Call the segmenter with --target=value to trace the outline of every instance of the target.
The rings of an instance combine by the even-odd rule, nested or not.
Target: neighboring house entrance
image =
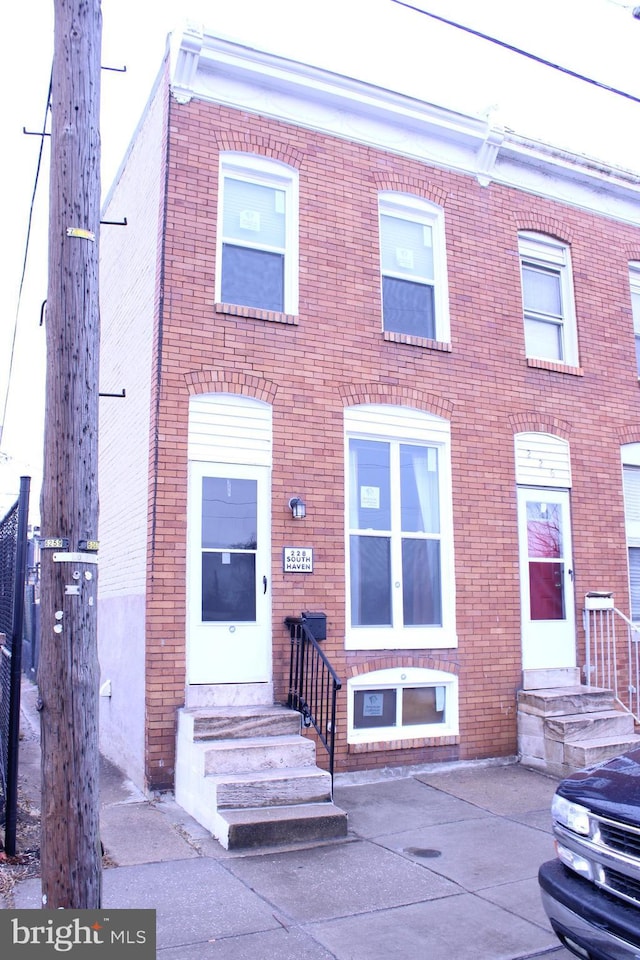
[[[268,405],[245,398],[226,395],[211,395],[193,399],[190,406],[187,594],[188,650],[187,681],[191,684],[234,684],[271,681],[271,620],[270,465],[271,447],[271,411]]]
[[[519,560],[521,594],[521,624],[523,686],[557,686],[578,681],[576,671],[576,631],[570,507],[571,477],[568,442],[544,433],[523,433],[516,436],[515,441],[518,518]]]
[[[518,509],[522,619],[522,657],[524,670],[575,667],[575,614],[569,495],[568,491],[537,488],[519,488],[518,493]]]

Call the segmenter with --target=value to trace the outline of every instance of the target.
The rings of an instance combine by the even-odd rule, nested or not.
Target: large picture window
[[[577,339],[569,247],[549,237],[539,234],[521,233],[519,237],[526,356],[574,366],[578,365]]]
[[[223,154],[221,159],[220,180],[218,263],[216,299],[221,302],[277,312],[297,313],[297,173],[283,164],[250,154]]]
[[[433,340],[449,341],[448,303],[444,243],[443,214],[441,209],[419,198],[408,195],[384,192],[379,199],[383,318],[383,328],[385,332]]]
[[[347,549],[349,560],[348,646],[355,648],[455,646],[453,634],[453,592],[448,423],[437,418],[404,408],[366,406],[347,411]],[[366,435],[376,421],[379,415],[377,436]]]

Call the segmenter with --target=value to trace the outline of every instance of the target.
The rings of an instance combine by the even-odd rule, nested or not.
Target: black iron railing
[[[2,640],[0,647],[0,812],[4,821],[5,851],[10,856],[15,855],[17,813],[18,752],[19,736],[21,665],[27,540],[27,526],[30,482],[28,477],[21,477],[19,500],[0,522],[0,633]]]
[[[334,765],[337,693],[341,687],[341,681],[313,635],[302,618],[287,617],[284,621],[290,632],[291,647],[288,706],[302,714],[304,725],[314,727],[329,756],[329,771],[333,779]]]

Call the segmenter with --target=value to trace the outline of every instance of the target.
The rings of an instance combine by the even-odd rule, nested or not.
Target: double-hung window
[[[526,356],[531,358],[577,366],[578,359],[576,325],[572,286],[570,254],[567,246],[545,235],[522,232],[519,236],[519,249],[521,269]]]
[[[354,649],[454,647],[451,499],[448,422],[410,408],[366,405],[346,411],[347,500],[348,616],[347,647]]]
[[[629,275],[633,322],[635,342],[636,359],[638,374],[640,376],[640,262],[634,262],[629,264]]]
[[[297,235],[297,172],[284,164],[254,155],[229,153],[221,155],[216,299],[220,302],[276,312],[297,313],[298,240]]]
[[[448,299],[444,247],[443,210],[417,197],[403,194],[384,192],[379,198],[383,318],[383,330],[388,333],[441,341],[449,341]]]
[[[633,443],[622,446],[623,476],[626,536],[630,592],[631,618],[634,622],[640,621],[640,443]]]

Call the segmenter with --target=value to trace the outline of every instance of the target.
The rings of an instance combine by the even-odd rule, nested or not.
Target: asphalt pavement
[[[247,852],[226,851],[168,795],[151,799],[143,795],[117,768],[103,759],[101,785],[101,835],[109,865],[103,872],[103,908],[154,908],[157,912],[157,957],[163,960],[300,960],[518,960],[541,957],[565,960],[571,956],[558,942],[549,927],[538,894],[537,871],[541,862],[553,856],[549,807],[557,781],[512,762],[481,762],[434,766],[336,778],[334,801],[349,814],[349,834],[344,840]],[[20,789],[39,806],[40,758],[32,691],[27,689],[22,712],[24,732],[20,750]],[[38,878],[18,882],[2,907],[37,908],[41,902],[41,884]]]

